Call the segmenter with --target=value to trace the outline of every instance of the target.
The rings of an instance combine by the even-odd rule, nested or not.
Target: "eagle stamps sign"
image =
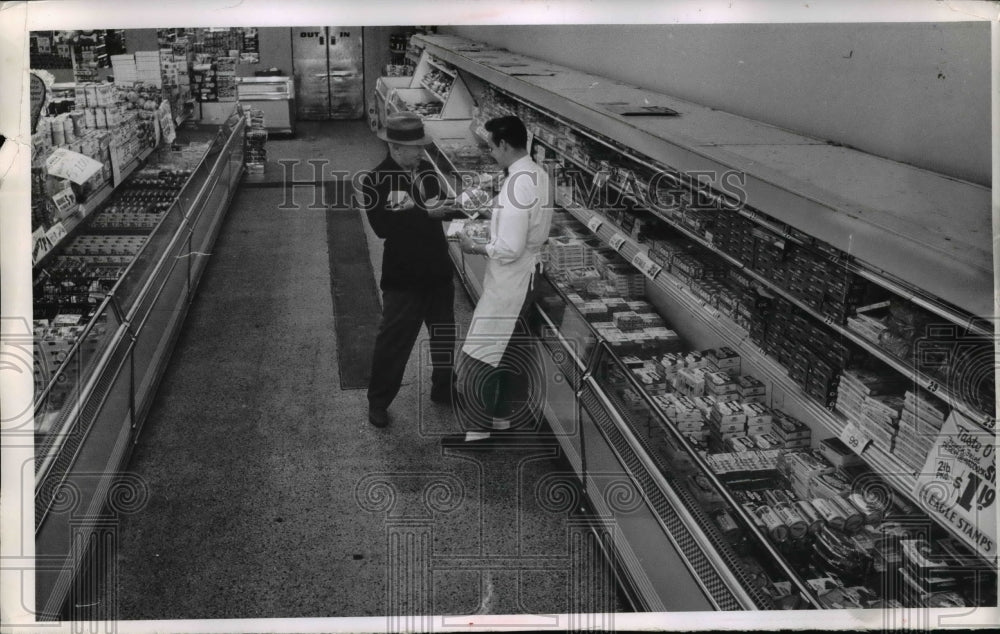
[[[956,412],[951,412],[928,455],[923,469],[917,478],[914,491],[916,497],[926,512],[961,536],[967,544],[987,559],[992,560],[997,557],[996,504],[996,437]]]

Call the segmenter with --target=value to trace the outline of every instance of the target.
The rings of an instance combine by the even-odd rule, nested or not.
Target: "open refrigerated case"
[[[466,117],[424,123],[435,141],[426,154],[455,194],[468,184],[461,175],[487,171],[483,121],[514,113],[529,127],[529,152],[552,174],[559,210],[549,246],[537,351],[554,378],[546,387],[545,415],[598,515],[617,531],[609,553],[635,607],[644,610],[996,606],[995,456],[990,453],[995,421],[991,341],[988,189],[925,172],[859,152],[809,143],[787,131],[456,37],[416,35],[423,55],[454,68],[473,98]],[[471,297],[481,294],[484,260],[452,247],[452,259]],[[622,477],[640,502],[623,509],[609,502],[608,473]],[[742,197],[719,178],[726,173],[744,174]],[[847,181],[860,164],[877,187]],[[628,104],[658,109],[634,117]],[[899,181],[921,184],[906,189],[883,186]]]
[[[227,209],[243,174],[243,132],[246,121],[236,104],[224,124],[191,126],[177,131],[175,143],[160,146],[34,267],[36,388],[34,411],[35,550],[36,554],[35,592],[38,620],[76,618],[112,608],[83,600],[84,593],[99,591],[80,576],[81,571],[98,569],[115,556],[107,532],[115,514],[132,512],[141,507],[142,485],[122,471],[136,442]]]

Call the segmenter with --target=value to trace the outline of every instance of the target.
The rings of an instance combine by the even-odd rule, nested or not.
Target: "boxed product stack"
[[[581,268],[592,264],[589,257],[590,249],[586,247],[582,240],[566,237],[550,238],[547,245],[548,263],[556,272],[562,272],[577,268]]]
[[[706,373],[705,377],[705,393],[713,397],[718,401],[734,401],[739,400],[739,389],[736,381],[731,375],[724,371],[720,370],[717,370]]]
[[[749,375],[741,375],[737,382],[737,387],[740,399],[744,403],[757,403],[761,404],[766,402],[766,387],[761,381],[754,377]]]
[[[903,407],[899,419],[899,431],[892,452],[903,463],[914,470],[922,469],[928,453],[933,445],[947,416],[946,407],[943,402],[923,392],[907,391],[903,400]]]
[[[771,426],[771,431],[778,440],[782,442],[785,447],[790,448],[800,448],[810,446],[811,438],[811,431],[808,426],[784,412],[778,409],[772,409]]]
[[[220,56],[215,59],[216,82],[217,100],[221,102],[228,101],[236,101],[237,95],[236,72],[236,57]]]
[[[881,450],[887,453],[892,450],[897,435],[898,421],[900,417],[903,401],[895,392],[900,389],[901,384],[898,377],[862,369],[845,370],[842,375],[835,406],[837,410],[871,437],[874,444]]]
[[[247,114],[248,124],[245,135],[245,164],[248,174],[255,174],[262,175],[265,169],[266,159],[266,150],[265,145],[268,138],[268,134],[265,125],[264,112],[258,109],[249,108]]]
[[[162,87],[160,53],[158,49],[157,51],[139,51],[134,54],[135,59],[136,81],[159,88]]]
[[[120,54],[118,55],[112,55],[111,59],[115,83],[119,85],[126,86],[130,85],[138,81],[138,77],[135,57],[131,54]]]
[[[956,591],[960,589],[960,582],[969,580],[959,573],[965,568],[960,550],[954,553],[950,552],[950,540],[942,540],[934,542],[923,539],[906,539],[899,542],[903,565],[898,570],[905,584],[904,594],[909,600],[907,605],[920,605],[928,607],[965,607],[965,602]]]
[[[781,444],[777,437],[772,435],[772,415],[771,410],[761,403],[744,401],[740,403],[740,407],[746,417],[746,430],[748,435],[752,437],[767,434],[772,436],[765,441],[772,444],[772,437],[774,444]]]
[[[199,102],[214,102],[218,100],[218,96],[216,80],[216,72],[213,64],[209,63],[197,63],[192,66],[191,81],[192,96]]]
[[[782,471],[799,499],[808,500],[812,498],[811,484],[814,478],[826,474],[835,472],[835,467],[823,458],[806,449],[797,449],[783,454],[780,465]]]
[[[643,297],[645,293],[644,284],[644,276],[629,264],[619,263],[614,263],[607,266],[604,272],[604,277],[610,284],[614,286],[619,295],[630,300],[637,299]]]
[[[724,444],[735,437],[746,437],[746,429],[747,417],[739,403],[728,401],[715,401],[712,405],[708,418],[710,429],[714,438]],[[751,443],[755,447],[755,443]]]

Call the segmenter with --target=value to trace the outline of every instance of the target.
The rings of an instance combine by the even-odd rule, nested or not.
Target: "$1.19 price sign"
[[[950,528],[970,546],[988,559],[996,558],[996,469],[995,456],[996,440],[994,435],[985,431],[957,412],[952,412],[934,441],[923,468],[917,477],[913,492],[922,507],[937,521]]]

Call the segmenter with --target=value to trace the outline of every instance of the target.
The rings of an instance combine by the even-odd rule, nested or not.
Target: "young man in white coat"
[[[539,274],[543,246],[548,238],[551,224],[553,195],[548,174],[528,156],[526,127],[516,116],[494,118],[485,124],[492,156],[507,173],[493,206],[490,221],[490,238],[486,244],[479,244],[464,234],[459,236],[461,248],[465,253],[485,255],[487,261],[482,294],[476,306],[468,334],[458,360],[459,392],[457,411],[465,429],[464,433],[445,437],[442,442],[445,446],[462,447],[482,446],[533,424],[537,408],[531,406],[532,399],[538,400],[538,394],[526,394],[521,408],[509,407],[511,378],[537,374],[527,324],[535,286],[535,276]],[[501,414],[504,404],[514,411]]]

